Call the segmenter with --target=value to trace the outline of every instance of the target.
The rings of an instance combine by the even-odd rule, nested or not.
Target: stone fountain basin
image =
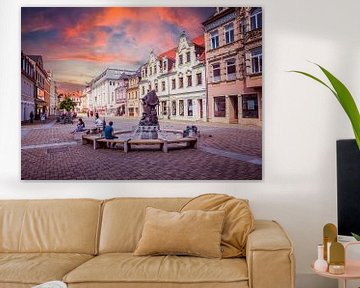
[[[166,153],[169,151],[169,148],[196,148],[197,144],[197,137],[183,137],[183,132],[180,130],[175,130],[165,129],[157,131],[159,135],[158,139],[132,139],[133,130],[125,131],[115,131],[114,134],[119,138],[113,139],[105,139],[104,137],[91,135],[92,136],[86,135],[83,136],[83,145],[93,141],[94,149],[102,147],[102,146],[114,143],[118,144],[122,144],[124,152],[128,152],[131,151],[132,147],[137,146],[137,150],[145,150],[145,148],[150,146],[156,147]]]

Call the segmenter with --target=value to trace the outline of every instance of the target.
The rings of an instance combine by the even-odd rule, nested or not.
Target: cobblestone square
[[[23,125],[21,129],[21,180],[262,180],[262,135],[261,128],[254,126],[249,126],[226,124],[160,120],[160,128],[165,129],[173,129],[182,130],[188,125],[196,125],[200,131],[197,149],[171,149],[167,154],[159,150],[150,149],[140,150],[136,148],[126,154],[120,146],[114,149],[104,148],[94,150],[92,145],[81,145],[81,135],[73,135],[69,133],[75,129],[76,124],[59,124],[54,120],[41,123]],[[106,117],[106,121],[114,121],[114,130],[128,130],[137,125],[139,119],[120,117]],[[91,127],[94,119],[83,117],[86,127]]]

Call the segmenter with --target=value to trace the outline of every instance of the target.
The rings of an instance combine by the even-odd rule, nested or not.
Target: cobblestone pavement
[[[192,180],[260,180],[262,176],[262,139],[261,129],[257,127],[226,124],[160,120],[160,128],[182,130],[188,125],[196,125],[199,129],[198,149],[181,149],[171,150],[167,153],[147,149],[143,152],[135,149],[128,153],[124,153],[122,148],[93,150],[92,145],[80,145],[80,135],[71,135],[70,132],[75,129],[76,124],[60,124],[55,121],[49,121],[45,124],[23,125],[21,131],[21,178],[25,180],[69,180],[73,179],[86,180]],[[106,117],[106,121],[114,121],[114,130],[131,130],[138,124],[138,119],[132,119],[116,117]],[[93,126],[93,119],[83,117],[87,127]]]

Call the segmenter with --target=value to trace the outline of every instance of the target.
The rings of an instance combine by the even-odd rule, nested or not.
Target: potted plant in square
[[[345,85],[332,74],[320,65],[313,63],[319,67],[331,84],[329,85],[318,78],[306,72],[295,70],[289,71],[304,75],[320,83],[329,89],[339,102],[343,108],[349,119],[353,129],[355,137],[355,140],[339,140],[337,144],[337,152],[338,184],[338,218],[343,218],[339,220],[339,229],[342,224],[347,235],[354,229],[357,234],[351,232],[351,235],[358,241],[360,241],[360,221],[357,221],[359,212],[360,186],[360,114],[353,97]]]

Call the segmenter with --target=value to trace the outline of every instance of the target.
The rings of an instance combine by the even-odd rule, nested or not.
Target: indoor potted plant
[[[344,218],[340,220],[348,233],[355,228],[357,234],[351,232],[351,235],[358,241],[360,241],[360,228],[359,221],[354,223],[359,211],[358,201],[360,198],[360,179],[359,175],[360,167],[360,114],[355,102],[351,94],[344,84],[328,71],[320,65],[313,63],[319,67],[331,84],[329,85],[318,78],[306,72],[294,70],[290,71],[304,75],[320,83],[329,89],[334,95],[342,106],[350,121],[354,132],[356,144],[350,140],[338,140],[337,146],[338,190],[338,216]],[[341,206],[343,201],[345,204]],[[351,210],[347,208],[351,206]]]

